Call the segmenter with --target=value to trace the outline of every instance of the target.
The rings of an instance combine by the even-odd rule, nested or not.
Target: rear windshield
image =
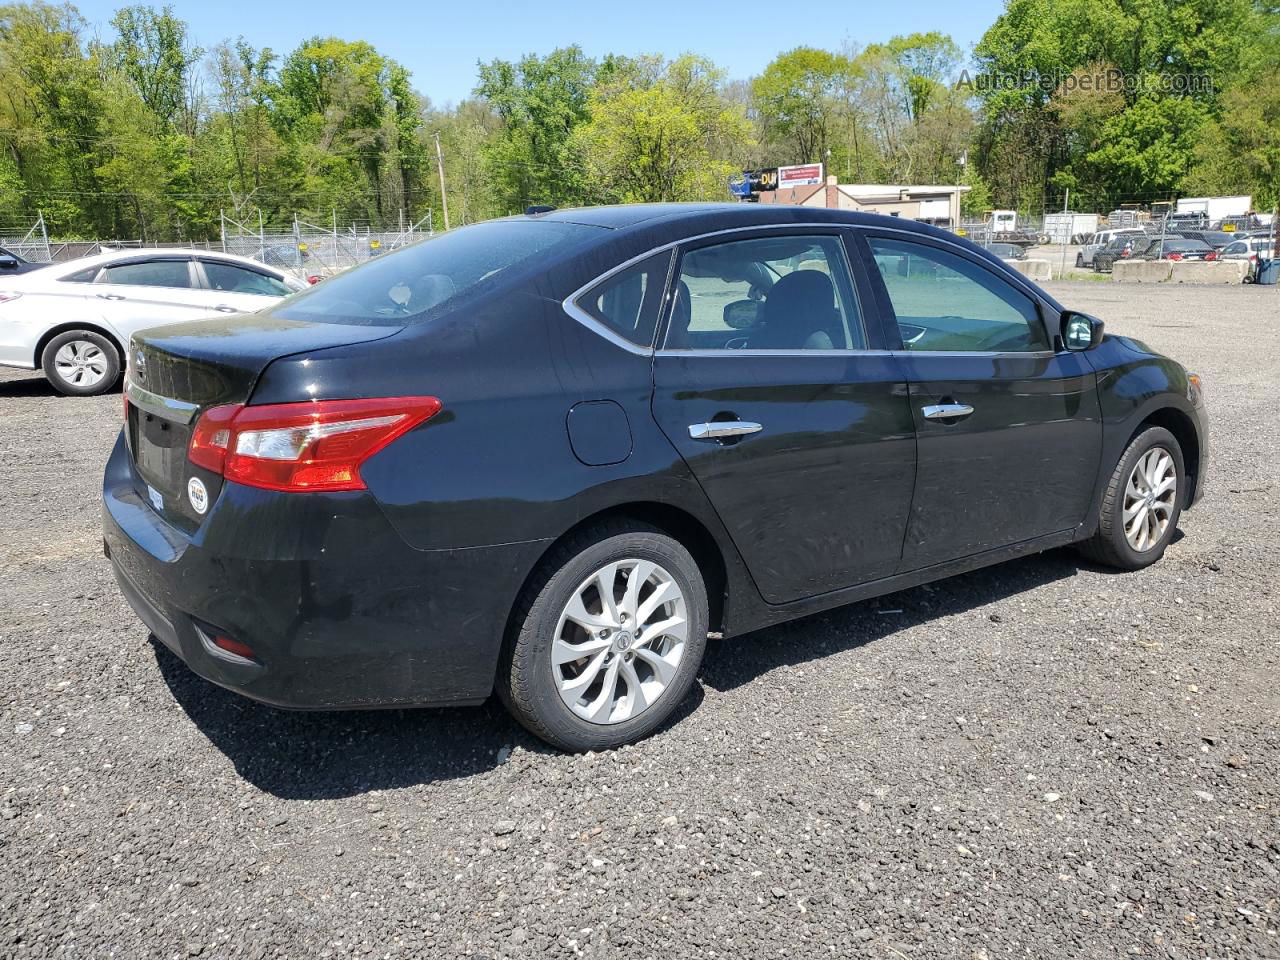
[[[409,324],[425,321],[462,301],[484,293],[518,275],[538,270],[538,265],[602,235],[603,228],[555,221],[493,221],[460,228],[383,256],[321,282],[307,291],[284,301],[271,312],[289,319],[368,325]]]

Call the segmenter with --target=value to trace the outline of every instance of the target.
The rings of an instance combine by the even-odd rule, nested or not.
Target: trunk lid
[[[200,413],[210,406],[247,402],[259,376],[271,362],[285,356],[382,339],[403,330],[403,326],[361,326],[292,320],[263,313],[230,318],[215,318],[148,329],[132,336],[127,356],[128,400],[126,438],[140,483],[138,493],[166,519],[191,533],[201,521],[187,494],[192,476],[201,479],[211,505],[221,488],[221,478],[189,463],[186,454],[193,426]]]

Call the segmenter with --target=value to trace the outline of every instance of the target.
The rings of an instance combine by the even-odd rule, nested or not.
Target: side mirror
[[[1104,324],[1101,319],[1071,310],[1063,311],[1061,319],[1061,335],[1063,343],[1067,350],[1075,352],[1085,351],[1094,348],[1103,340]]]
[[[15,270],[18,266],[18,261],[14,256],[8,255],[0,255],[0,269],[5,270]]]
[[[738,330],[750,329],[755,326],[758,321],[761,304],[759,301],[745,299],[731,302],[725,305],[722,314],[724,324],[731,329]]]

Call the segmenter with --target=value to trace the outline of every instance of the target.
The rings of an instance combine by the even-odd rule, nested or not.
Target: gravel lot
[[[366,714],[287,714],[210,687],[155,645],[118,595],[100,547],[97,494],[101,467],[119,423],[119,394],[87,401],[57,397],[32,373],[0,375],[0,957],[688,957],[1077,958],[1112,956],[1227,958],[1280,957],[1280,666],[1277,645],[1280,291],[1262,287],[1133,287],[1055,283],[1058,297],[1185,361],[1205,376],[1213,422],[1211,488],[1160,565],[1138,574],[1111,575],[1061,550],[711,646],[699,686],[676,723],[643,744],[606,755],[558,756],[523,734],[498,708]]]

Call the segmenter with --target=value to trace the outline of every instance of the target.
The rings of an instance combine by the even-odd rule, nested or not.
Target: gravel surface
[[[1051,287],[1060,298],[1185,361],[1205,376],[1213,423],[1211,488],[1160,565],[1138,574],[1112,575],[1060,550],[710,646],[700,683],[674,724],[643,744],[606,755],[558,756],[525,735],[497,708],[364,714],[290,714],[259,706],[200,681],[153,643],[118,595],[100,547],[97,495],[101,467],[120,420],[118,393],[89,401],[56,397],[34,373],[0,375],[0,957],[691,957],[1080,958],[1115,956],[1230,958],[1280,957],[1280,675],[1277,636],[1280,290],[1252,288],[1125,288],[1085,282]]]

